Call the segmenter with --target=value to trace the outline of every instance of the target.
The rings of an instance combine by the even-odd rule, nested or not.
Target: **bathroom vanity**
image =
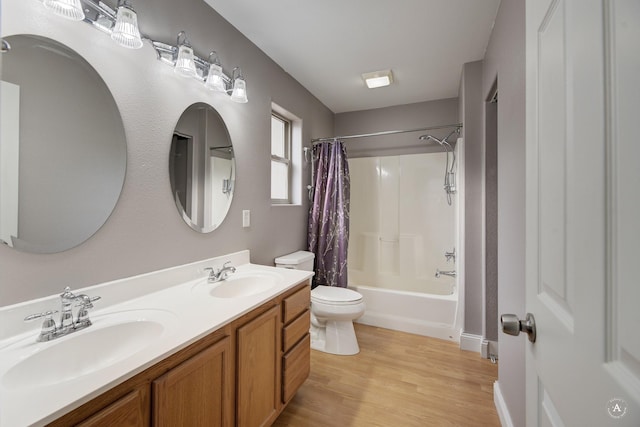
[[[233,322],[217,330],[180,351],[53,422],[50,426],[109,426],[120,425],[143,426],[175,426],[180,425],[203,426],[252,426],[271,425],[309,374],[310,361],[309,320],[309,283],[303,283],[282,295],[272,299]]]
[[[36,343],[37,329],[0,341],[0,396],[3,406],[0,416],[0,425],[161,426],[191,425],[196,426],[254,426],[271,425],[308,376],[310,367],[309,309],[310,301],[310,273],[248,264],[248,251],[236,254],[84,289],[87,295],[102,294],[102,300],[115,300],[127,289],[135,289],[139,292],[148,287],[158,286],[166,288],[130,299],[120,296],[121,301],[92,315],[93,325],[77,334],[44,343]],[[157,334],[145,345],[138,349],[127,341],[125,328],[105,344],[95,341],[94,346],[104,346],[103,353],[114,352],[113,360],[94,365],[76,362],[75,352],[91,354],[91,342],[84,339],[120,325],[141,327],[155,322],[164,324],[163,332],[156,332],[150,327],[138,336],[136,330],[130,329],[135,341],[146,342],[143,336]],[[78,373],[44,375],[43,380],[33,368],[50,362],[37,357],[39,353],[56,358],[54,349],[67,346],[68,363],[77,367]],[[209,266],[219,267],[230,258],[238,270],[222,282],[208,283],[202,272]],[[36,307],[56,303],[54,297],[47,300],[1,309],[0,318],[7,320]],[[172,280],[191,275],[201,276],[169,287]],[[126,346],[131,353],[119,357],[118,346]],[[171,312],[169,316],[153,317],[154,311]],[[120,318],[120,323],[109,324],[105,318]]]

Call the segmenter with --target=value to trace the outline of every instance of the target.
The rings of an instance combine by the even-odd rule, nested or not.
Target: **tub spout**
[[[456,277],[456,271],[441,271],[438,269],[436,269],[436,273],[434,277],[439,278],[443,275],[449,276],[452,277]]]

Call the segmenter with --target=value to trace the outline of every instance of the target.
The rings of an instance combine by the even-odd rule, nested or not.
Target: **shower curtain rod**
[[[463,123],[456,123],[458,124],[453,124],[437,126],[404,130],[399,130],[383,131],[365,134],[351,135],[337,136],[333,137],[315,138],[310,141],[315,144],[326,141],[330,141],[338,139],[349,139],[365,137],[380,136],[394,134],[414,132],[434,130],[440,129],[451,128],[455,127],[459,129],[463,127]]]

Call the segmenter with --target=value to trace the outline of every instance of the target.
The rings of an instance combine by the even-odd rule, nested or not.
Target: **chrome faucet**
[[[48,311],[41,313],[33,314],[25,317],[23,321],[29,321],[41,318],[44,318],[40,334],[37,339],[38,342],[42,342],[49,341],[74,332],[84,329],[92,324],[89,318],[88,309],[93,308],[92,302],[102,298],[98,296],[94,297],[90,297],[84,294],[76,295],[72,293],[68,286],[60,296],[61,310],[60,320],[57,326],[52,316],[59,310]],[[75,322],[73,316],[73,307],[79,307]]]
[[[436,273],[434,277],[439,278],[443,275],[452,277],[456,277],[456,271],[441,271],[438,269],[436,269]]]
[[[99,297],[90,297],[84,294],[81,294],[76,297],[76,299],[79,303],[80,308],[77,314],[75,325],[76,331],[80,328],[89,327],[92,323],[90,319],[89,320],[88,309],[94,308],[92,302],[101,298]]]
[[[212,283],[222,281],[227,279],[230,274],[236,272],[236,268],[230,265],[231,261],[227,261],[229,262],[224,263],[223,267],[217,270],[217,271],[209,266],[203,270],[210,271],[208,278],[208,281]]]
[[[65,287],[64,292],[60,294],[61,304],[61,312],[59,328],[61,335],[67,334],[69,330],[73,328],[74,325],[72,309],[72,306],[76,299],[76,295],[72,293],[69,287]]]

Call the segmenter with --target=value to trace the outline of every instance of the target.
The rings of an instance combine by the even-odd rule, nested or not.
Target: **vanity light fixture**
[[[233,68],[232,76],[233,86],[231,98],[234,102],[242,103],[246,103],[248,102],[246,90],[246,83],[242,74],[240,67]],[[236,77],[236,71],[238,72]]]
[[[137,49],[142,48],[143,44],[137,22],[137,15],[131,5],[130,0],[119,0],[116,15],[116,20],[111,35],[112,40],[116,41],[120,45],[126,48],[133,49]]]
[[[223,73],[221,65],[218,57],[216,52],[212,51],[209,55],[209,69],[205,83],[205,87],[218,92],[222,92],[226,93],[226,86],[223,77]]]
[[[391,69],[361,74],[368,88],[377,88],[386,86],[390,85],[393,81],[393,75]]]
[[[206,87],[216,92],[224,93],[236,102],[247,103],[246,82],[239,67],[234,68],[231,78],[225,75],[216,51],[212,51],[207,60],[198,57],[188,40],[184,31],[178,32],[177,46],[175,46],[152,40],[140,33],[137,21],[137,14],[132,6],[132,0],[117,0],[116,10],[112,8],[100,0],[40,0],[46,9],[50,10],[55,14],[69,19],[86,22],[102,32],[109,34],[111,38],[121,46],[131,49],[140,49],[143,45],[143,40],[149,40],[156,51],[158,60],[173,67],[176,73],[203,82]],[[0,51],[5,52],[4,41]]]
[[[80,0],[44,0],[44,6],[53,13],[58,16],[71,20],[80,21],[86,18],[84,13],[82,5]]]
[[[216,92],[224,93],[230,96],[231,100],[241,103],[247,103],[246,82],[239,67],[234,68],[232,74],[231,78],[225,75],[216,52],[212,50],[207,60],[200,57],[195,54],[185,35],[183,30],[178,35],[177,42],[178,46],[174,46],[157,41],[151,40],[152,45],[156,51],[158,60],[173,67],[176,73],[180,73],[179,69],[182,70],[185,63],[193,64],[196,70],[192,73],[188,71],[187,77],[193,77],[193,79],[203,82],[204,86]],[[188,46],[190,62],[185,60],[181,52],[185,46]]]

